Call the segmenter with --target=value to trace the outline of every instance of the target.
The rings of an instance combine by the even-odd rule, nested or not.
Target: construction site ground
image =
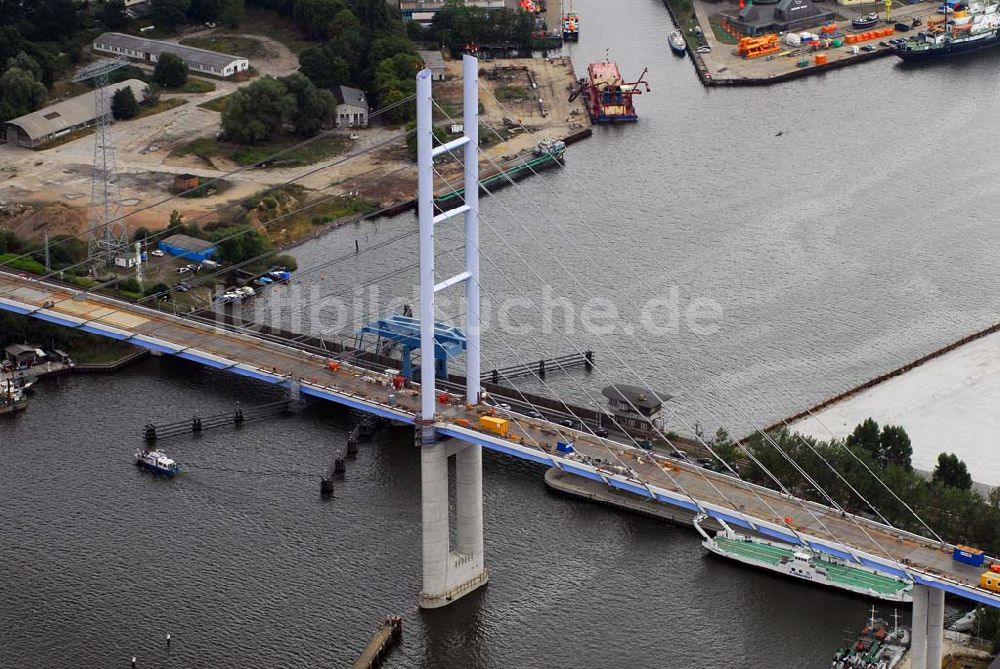
[[[187,221],[210,222],[220,209],[233,205],[258,192],[293,180],[309,189],[311,198],[343,193],[366,199],[385,207],[411,200],[416,190],[416,168],[406,149],[404,128],[387,126],[376,120],[371,127],[341,132],[348,147],[344,153],[304,167],[242,169],[231,161],[213,158],[209,163],[196,156],[170,156],[172,151],[200,137],[214,138],[220,127],[220,114],[198,105],[230,94],[245,83],[213,80],[217,90],[202,94],[164,94],[186,100],[183,105],[150,117],[115,123],[111,132],[116,146],[121,197],[130,230],[140,226],[153,230],[165,227],[172,209],[181,212]],[[482,161],[484,174],[491,170],[490,164],[529,151],[543,138],[563,138],[590,125],[581,101],[568,102],[569,86],[576,79],[569,58],[483,61],[480,93],[485,141],[488,129],[514,125],[510,140],[489,147]],[[92,134],[47,150],[33,150],[0,143],[0,211],[16,212],[20,204],[32,205],[33,210],[0,218],[0,224],[28,237],[39,237],[46,225],[50,234],[84,234],[88,224],[94,139]],[[263,43],[265,55],[252,63],[263,74],[283,75],[297,70],[297,58],[285,45],[258,35],[246,35]],[[174,174],[193,173],[205,179],[224,178],[229,186],[213,196],[191,199],[170,197]],[[434,83],[434,97],[446,112],[461,117],[461,60],[447,60],[448,80]],[[516,85],[530,91],[529,97],[499,103],[492,93],[497,87],[514,85],[509,81],[493,81],[484,75],[495,66],[517,66]],[[454,163],[441,166],[441,174],[449,180],[460,173],[460,166]],[[529,67],[538,88],[531,89],[526,75]],[[441,112],[436,112],[436,123],[447,123]],[[542,99],[546,113],[542,113],[537,99]]]
[[[718,83],[746,81],[761,81],[820,71],[815,65],[815,56],[819,53],[826,54],[828,64],[851,60],[862,62],[878,55],[890,55],[891,47],[880,46],[880,42],[897,37],[913,36],[922,27],[906,32],[897,32],[891,36],[850,45],[813,51],[806,48],[786,45],[783,34],[780,39],[781,50],[772,56],[747,59],[737,53],[737,45],[721,41],[711,26],[711,19],[722,13],[734,15],[740,10],[737,2],[708,2],[704,0],[693,0],[694,12],[703,33],[702,41],[711,47],[711,52],[696,54],[704,64],[706,72],[711,81]],[[917,16],[926,24],[926,17],[936,15],[937,2],[925,2],[909,5],[900,3],[893,6],[889,22],[882,21],[875,28],[891,26],[898,22],[909,23]],[[876,11],[883,19],[885,15],[885,3],[858,5],[848,7],[832,3],[824,3],[818,6],[831,9],[839,14],[837,22],[843,35],[861,32],[851,29],[851,18]],[[799,30],[818,34],[820,25]],[[798,62],[808,58],[809,65],[801,69]],[[875,47],[876,53],[863,50],[864,45]],[[853,46],[858,46],[860,54],[853,54]]]

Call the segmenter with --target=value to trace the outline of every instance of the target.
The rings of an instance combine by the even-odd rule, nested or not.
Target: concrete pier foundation
[[[921,585],[914,585],[913,590],[913,619],[911,645],[911,669],[940,669],[942,665],[942,650],[944,626],[944,591]]]
[[[421,445],[423,559],[423,586],[420,596],[420,607],[435,608],[445,606],[488,582],[488,569],[484,566],[483,544],[481,447],[453,441]],[[456,506],[455,551],[450,544],[449,507],[449,473],[448,458],[455,456]]]

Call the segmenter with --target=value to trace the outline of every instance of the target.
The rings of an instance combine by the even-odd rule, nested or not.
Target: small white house
[[[338,86],[333,90],[338,103],[336,109],[336,127],[345,128],[368,127],[369,106],[364,92],[358,89],[344,86]]]
[[[421,50],[417,52],[423,61],[426,68],[431,70],[432,80],[437,81],[444,81],[446,77],[446,66],[440,51]]]
[[[127,269],[131,269],[141,263],[141,256],[134,253],[127,253],[115,257],[115,262],[116,266]]]

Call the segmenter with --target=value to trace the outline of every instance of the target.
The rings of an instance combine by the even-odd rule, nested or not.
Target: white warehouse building
[[[155,64],[162,53],[171,53],[183,59],[191,72],[226,78],[249,69],[249,59],[240,56],[225,54],[175,43],[154,40],[118,33],[109,32],[101,35],[93,41],[93,51]]]

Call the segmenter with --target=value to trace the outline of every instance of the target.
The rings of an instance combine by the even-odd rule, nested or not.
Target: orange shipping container
[[[824,52],[815,56],[815,65],[825,65],[827,62],[827,56]]]

